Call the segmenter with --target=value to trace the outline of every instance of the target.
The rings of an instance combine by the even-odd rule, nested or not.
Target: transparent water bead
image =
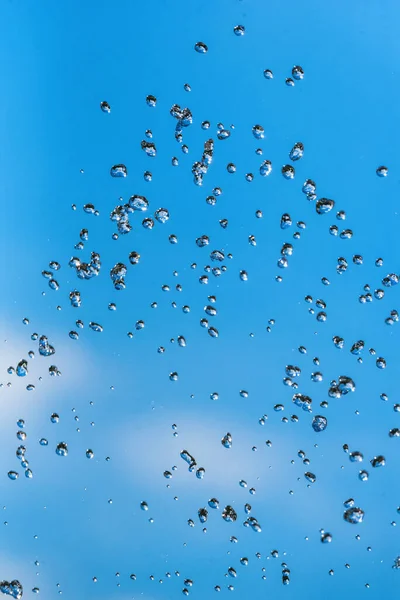
[[[195,44],[194,48],[197,53],[204,54],[208,52],[208,46],[204,43],[200,41]]]
[[[376,169],[376,173],[378,177],[387,177],[388,173],[388,168],[385,166],[381,166]]]
[[[349,508],[344,512],[343,517],[346,522],[353,524],[361,524],[364,518],[364,511],[360,508],[354,507],[354,506],[350,508]]]
[[[125,178],[127,175],[127,167],[123,164],[116,164],[111,167],[110,172],[111,177],[116,178]]]
[[[64,457],[68,455],[68,447],[66,443],[64,442],[60,442],[56,447],[56,453],[59,457],[60,456]]]
[[[100,103],[100,107],[102,111],[102,112],[106,113],[110,113],[111,112],[111,108],[108,102],[107,101],[103,101]]]
[[[304,71],[302,67],[297,65],[292,68],[292,77],[296,80],[302,80],[304,77]]]
[[[245,33],[245,26],[243,25],[236,25],[233,30],[235,35],[241,37],[239,36],[243,36]]]
[[[303,157],[304,151],[304,146],[302,142],[298,142],[296,143],[295,143],[289,154],[289,156],[290,160],[295,161],[299,160]]]

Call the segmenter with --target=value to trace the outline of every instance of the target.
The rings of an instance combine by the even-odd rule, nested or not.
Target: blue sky
[[[399,487],[398,440],[387,437],[400,418],[393,408],[397,399],[398,322],[388,328],[383,321],[398,304],[398,288],[388,289],[383,300],[361,305],[358,298],[367,283],[373,292],[386,274],[397,270],[398,182],[398,9],[395,3],[338,2],[331,8],[312,0],[296,3],[230,1],[134,3],[28,3],[4,2],[0,9],[2,82],[0,178],[4,209],[2,224],[1,362],[2,366],[0,460],[3,515],[0,538],[0,579],[20,579],[27,598],[36,585],[44,598],[53,598],[61,589],[64,598],[168,600],[180,596],[185,577],[194,580],[190,598],[212,598],[217,583],[225,596],[231,583],[236,598],[362,598],[394,597],[398,574],[391,566],[400,549],[396,522]],[[134,214],[131,234],[112,240],[116,228],[109,218],[111,210],[134,193],[148,197],[151,216],[158,207],[168,207],[170,220],[148,232],[141,225],[142,215]],[[282,384],[287,363],[300,366],[299,391],[313,397],[314,413],[327,416],[328,428],[318,435],[311,430],[311,416],[291,404],[294,391]],[[237,508],[238,522],[227,523],[211,508],[205,535],[196,513],[212,496]],[[198,282],[213,248],[233,254],[226,273],[203,286]],[[174,138],[175,121],[168,113],[173,103],[191,108],[194,124],[182,132],[190,154],[184,155]],[[81,282],[67,264],[72,255],[88,261],[91,250],[101,253],[101,275]],[[201,187],[194,186],[191,167],[209,136],[215,140],[214,159]],[[316,181],[318,196],[335,199],[335,210],[320,217],[300,189],[307,177]],[[34,478],[27,480],[15,456],[17,419],[25,418],[27,455]],[[339,399],[328,399],[329,381],[348,374],[356,383],[356,392]],[[279,174],[295,141],[306,146],[292,182]],[[351,496],[366,511],[363,524],[355,526],[343,522],[343,502]],[[126,291],[114,291],[108,271],[120,260],[128,265]],[[208,319],[221,335],[213,340],[199,324],[212,294],[219,314]],[[308,294],[327,302],[327,322],[318,323],[303,298]],[[41,273],[52,259],[60,262],[59,291],[51,291]],[[40,357],[31,333],[45,334],[57,350],[53,358]],[[199,481],[178,455],[185,447],[207,471]],[[32,350],[36,352],[24,379],[6,373]],[[150,160],[139,147],[147,128],[152,130],[158,157]],[[246,501],[263,528],[260,535],[242,526]],[[283,242],[294,243],[287,270],[276,267]],[[303,66],[306,76],[292,88],[284,84],[294,64]],[[328,234],[332,224],[355,231],[352,240],[341,240]],[[362,365],[349,353],[350,346],[359,339],[366,341]],[[216,141],[216,124],[235,125],[229,140]],[[110,166],[124,162],[129,172],[125,179],[110,178]],[[341,446],[364,452],[362,466],[351,463]],[[82,308],[71,308],[67,294],[76,287],[82,294]],[[274,172],[266,179],[257,174],[262,159],[272,160]],[[86,323],[77,342],[67,337],[77,318]],[[204,201],[216,185],[224,191],[213,208]],[[387,459],[384,469],[372,469],[368,461],[380,453]],[[283,212],[290,213],[294,225],[283,232],[278,225]],[[74,249],[83,226],[90,232],[83,251]],[[281,586],[282,561],[291,569],[290,587]],[[259,122],[265,129],[265,139],[257,143],[250,129]],[[346,257],[350,267],[341,277],[336,272],[337,257]],[[54,449],[59,441],[68,442],[69,457],[58,457]],[[346,339],[345,349],[339,352],[331,341],[335,334]],[[204,56],[193,51],[195,42],[204,41],[210,50]],[[219,440],[229,431],[233,438],[232,449],[224,449]],[[332,544],[320,544],[320,528],[333,534]],[[198,249],[194,240],[207,233],[211,245]],[[85,215],[82,206],[90,201],[101,216]],[[299,219],[307,223],[298,241],[292,237]],[[307,489],[304,471],[315,472],[318,480]],[[130,251],[141,253],[140,265],[129,266]],[[51,379],[47,367],[55,363],[63,376]],[[103,324],[101,335],[88,329],[89,320]],[[384,371],[375,367],[376,356],[384,356],[388,366]],[[390,168],[387,179],[375,176],[379,165]],[[370,471],[369,482],[358,481],[360,467]],[[145,105],[148,93],[157,96],[156,109]],[[324,382],[312,383],[310,373],[321,370]],[[244,37],[232,34],[236,24],[246,25]],[[296,454],[301,448],[311,461],[307,467]],[[100,101],[110,102],[111,114],[101,113]],[[224,576],[231,565],[239,571],[236,579]],[[11,468],[21,474],[15,483],[6,476]],[[353,254],[363,255],[363,266],[352,264]],[[169,342],[184,334],[187,347]],[[346,210],[346,221],[335,219],[336,210]],[[236,163],[236,175],[227,174],[227,163]],[[53,411],[61,415],[59,424],[49,422]],[[143,171],[152,171],[152,183],[144,182]],[[265,68],[273,70],[274,80],[263,78]],[[143,331],[134,330],[139,318],[146,322]],[[265,332],[270,318],[276,319],[270,335]],[[176,246],[167,242],[170,233],[179,237]],[[238,278],[243,268],[249,273],[247,283]],[[212,124],[207,132],[199,126],[207,118]],[[382,269],[373,264],[378,256],[385,258]],[[264,413],[269,416],[264,428],[257,422]],[[171,481],[162,476],[176,464]],[[256,235],[257,247],[248,244],[248,235]],[[139,509],[142,499],[149,503],[148,513]],[[180,373],[177,383],[168,379],[172,371]],[[41,436],[50,440],[47,448],[38,445]],[[224,217],[230,221],[226,231],[218,223]],[[251,184],[243,177],[250,171],[256,176]],[[92,461],[84,456],[88,447],[95,452]],[[239,564],[242,556],[250,558],[248,568]],[[320,277],[328,277],[332,285],[323,287]],[[171,167],[172,156],[179,157],[179,167]]]

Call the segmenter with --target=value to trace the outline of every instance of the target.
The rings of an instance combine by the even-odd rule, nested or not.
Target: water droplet
[[[376,169],[376,174],[380,177],[386,177],[388,174],[388,168],[384,166],[381,166]]]
[[[346,510],[343,515],[344,520],[352,524],[359,524],[363,521],[365,512],[360,508],[355,507],[351,507]]]
[[[315,415],[312,421],[312,427],[315,432],[321,432],[325,430],[327,426],[327,419],[323,416],[319,415]]]
[[[353,344],[350,350],[350,352],[354,355],[360,355],[364,348],[364,342],[363,340],[359,340]]]
[[[47,357],[52,355],[56,352],[53,346],[49,344],[48,339],[46,336],[42,335],[39,339],[39,354],[42,356]]]
[[[203,54],[207,53],[208,52],[208,48],[206,44],[202,42],[197,42],[194,47],[196,52]]]
[[[385,466],[386,462],[385,457],[381,455],[379,455],[375,457],[370,461],[372,466],[372,467],[376,468]]]
[[[376,359],[376,366],[380,369],[385,369],[387,365],[386,364],[386,360],[382,357],[380,357]]]
[[[320,198],[316,203],[316,212],[321,215],[330,212],[333,208],[335,204],[336,203],[332,200],[324,198]]]
[[[222,512],[222,517],[225,521],[229,522],[233,522],[237,520],[237,514],[233,507],[229,505],[226,505]]]
[[[59,285],[57,281],[54,279],[50,279],[48,283],[49,287],[53,290],[56,291],[59,289]]]
[[[64,457],[68,455],[68,447],[66,443],[64,442],[60,442],[56,447],[56,454]]]
[[[110,113],[111,112],[111,108],[108,102],[104,101],[103,100],[100,104],[100,107],[102,111],[106,113]]]
[[[257,140],[264,139],[265,132],[263,127],[262,126],[257,124],[253,126],[252,131],[253,135]]]
[[[186,338],[185,340],[184,336],[178,336],[177,341],[178,341],[178,345],[181,347],[185,347],[186,345]]]
[[[144,218],[142,222],[142,226],[146,229],[150,230],[153,229],[154,225],[154,221],[150,218]]]
[[[349,460],[352,462],[362,462],[363,460],[363,455],[362,453],[358,451],[354,451],[349,454]]]
[[[302,80],[304,77],[304,71],[302,67],[300,66],[294,66],[292,69],[292,75],[295,80]]]
[[[232,444],[232,437],[230,433],[225,434],[221,440],[221,444],[226,448],[231,448]]]
[[[147,95],[146,100],[146,104],[150,107],[155,107],[157,103],[157,100],[155,96],[151,95]]]
[[[293,166],[291,165],[284,165],[281,170],[282,174],[285,179],[294,179],[295,175],[295,170]]]
[[[303,157],[304,151],[304,146],[302,142],[298,142],[296,143],[295,143],[289,154],[289,156],[290,160],[295,161],[299,160]]]
[[[344,339],[339,336],[334,336],[333,338],[333,342],[337,349],[343,349],[345,341],[344,340]]]
[[[271,161],[267,160],[264,160],[261,164],[259,169],[260,175],[264,177],[269,176],[272,171],[272,165]]]
[[[209,327],[208,329],[208,333],[211,337],[216,338],[220,335],[219,334],[218,330],[214,327]]]
[[[127,175],[127,167],[123,164],[116,164],[111,167],[110,171],[110,175],[115,178],[125,178]]]
[[[156,147],[154,143],[152,142],[148,142],[142,139],[141,144],[141,149],[145,152],[147,156],[152,157],[152,158],[156,156]]]
[[[228,130],[222,129],[217,132],[217,136],[218,140],[222,140],[221,141],[229,138],[231,134],[232,133]]]
[[[400,557],[399,555],[396,559],[395,557],[394,563],[392,567],[394,569],[400,569]]]
[[[320,538],[322,543],[331,543],[332,541],[332,536],[330,533],[323,531],[321,531],[321,538]]]
[[[348,500],[344,501],[343,505],[344,505],[345,508],[349,508],[353,507],[355,502],[353,498],[349,498]]]
[[[238,36],[243,36],[245,33],[245,27],[242,25],[236,25],[233,30],[235,35]]]
[[[157,221],[163,224],[167,222],[169,219],[169,213],[167,209],[163,208],[160,208],[155,211],[154,216]]]
[[[200,508],[198,511],[198,516],[200,523],[204,523],[207,521],[208,517],[208,513],[207,509],[203,508]]]
[[[203,479],[205,474],[205,469],[202,467],[200,467],[196,472],[196,477],[199,479]]]
[[[17,376],[22,377],[26,376],[28,372],[28,364],[26,360],[24,359],[22,359],[18,364],[16,370],[16,372]]]

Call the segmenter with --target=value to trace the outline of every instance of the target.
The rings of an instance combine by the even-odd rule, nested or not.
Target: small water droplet
[[[233,30],[235,35],[238,36],[243,36],[245,33],[245,27],[242,25],[236,25]]]
[[[111,112],[111,108],[108,102],[106,101],[102,101],[100,104],[100,106],[101,110],[105,113],[109,113]]]
[[[201,53],[199,54],[204,54],[208,52],[208,47],[205,43],[201,42],[197,42],[194,47],[196,52]]]

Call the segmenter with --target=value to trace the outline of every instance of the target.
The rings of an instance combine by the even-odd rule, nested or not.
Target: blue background
[[[0,3],[1,102],[0,180],[2,203],[1,367],[0,505],[4,508],[0,537],[0,579],[20,579],[28,598],[36,585],[42,597],[129,599],[161,600],[180,597],[185,578],[192,578],[191,598],[212,598],[217,583],[225,596],[231,583],[236,598],[395,598],[399,575],[391,566],[400,551],[396,521],[399,498],[398,440],[387,437],[400,418],[392,407],[398,400],[398,323],[388,328],[383,321],[398,304],[398,289],[387,290],[385,299],[361,306],[358,299],[365,284],[377,289],[383,276],[398,269],[398,21],[398,8],[395,2],[267,2],[169,2],[21,2]],[[135,193],[148,197],[151,212],[162,206],[171,212],[168,224],[142,229],[140,214],[132,216],[133,232],[114,241],[110,211]],[[291,404],[292,390],[281,385],[287,363],[301,366],[300,391],[313,397],[314,412],[328,417],[326,432],[314,434],[310,416]],[[101,276],[83,283],[67,265],[71,255],[88,260],[92,250],[101,253]],[[168,113],[173,103],[191,108],[195,122],[182,133],[190,153],[184,156],[174,138],[175,121]],[[194,187],[191,167],[209,136],[215,140],[214,160],[201,188]],[[316,181],[318,194],[336,200],[334,212],[319,217],[300,189],[308,176]],[[221,249],[233,255],[223,276],[198,284],[212,249]],[[34,479],[26,480],[15,456],[18,417],[26,419],[27,454]],[[283,243],[291,241],[298,219],[307,224],[283,273],[275,266]],[[354,378],[357,391],[340,399],[328,399],[329,381],[344,374]],[[279,173],[296,141],[303,141],[306,151],[291,182]],[[209,319],[221,335],[213,340],[199,324],[209,294],[216,294],[218,315]],[[351,496],[366,512],[359,527],[343,522],[343,502]],[[126,291],[114,291],[108,270],[120,260],[128,265]],[[305,294],[326,300],[328,320],[321,324],[308,311]],[[51,291],[41,273],[51,259],[60,261],[59,292]],[[32,348],[36,355],[24,380],[6,373]],[[45,334],[57,350],[53,358],[40,358],[31,333]],[[199,481],[178,455],[185,447],[207,471]],[[220,499],[220,511],[210,510],[205,535],[196,515],[212,496]],[[146,129],[152,129],[158,157],[150,160],[139,147]],[[242,526],[246,501],[263,528],[260,535]],[[345,241],[328,235],[330,224],[353,228],[354,238]],[[306,76],[292,88],[284,84],[294,64],[303,66]],[[239,512],[236,524],[223,522],[219,512],[229,503]],[[116,162],[128,165],[127,179],[112,179],[108,171]],[[341,445],[364,452],[363,465],[351,464]],[[358,338],[366,341],[362,365],[348,350]],[[216,124],[235,125],[229,140],[216,141]],[[76,287],[82,293],[82,308],[71,308],[67,294]],[[257,171],[263,158],[273,162],[272,176],[262,179]],[[77,318],[86,323],[77,342],[67,337]],[[204,201],[215,185],[224,190],[213,208]],[[83,252],[74,249],[82,226],[90,230]],[[278,226],[282,212],[290,212],[294,225],[284,232]],[[369,459],[383,453],[388,464],[380,470],[371,469]],[[256,142],[250,129],[258,122],[265,128],[265,140]],[[370,347],[387,360],[387,370],[377,370]],[[335,271],[339,256],[347,257],[349,268],[340,278]],[[59,441],[68,442],[68,458],[57,457],[54,449]],[[281,586],[282,561],[291,569],[290,586]],[[331,341],[334,334],[346,338],[345,350],[338,351]],[[133,250],[141,253],[140,265],[129,266],[128,255]],[[219,440],[229,431],[233,438],[232,449],[224,449]],[[101,216],[85,215],[82,206],[91,201]],[[332,533],[333,543],[321,545],[319,529]],[[206,233],[211,245],[200,250],[194,240]],[[380,180],[374,171],[382,164],[389,168],[389,177]],[[193,51],[197,40],[209,45],[206,56]],[[89,330],[89,320],[103,324],[102,335]],[[368,483],[357,479],[360,467],[371,471]],[[314,472],[318,480],[308,488],[303,472]],[[59,367],[63,377],[49,378],[50,363]],[[186,336],[187,348],[169,343],[179,335]],[[146,106],[147,93],[157,96],[157,108]],[[246,25],[244,37],[232,34],[236,24]],[[312,383],[312,371],[322,371],[324,382]],[[362,267],[351,264],[354,253],[365,257]],[[307,467],[296,454],[301,448],[311,461]],[[101,113],[100,101],[110,102],[111,114]],[[238,578],[224,577],[230,565],[238,570]],[[168,482],[162,473],[174,465],[178,467]],[[336,210],[346,210],[346,222],[336,221]],[[236,175],[226,173],[227,162],[237,164]],[[9,481],[8,470],[20,472],[18,481]],[[250,274],[247,283],[238,278],[241,268]],[[144,182],[143,171],[153,172],[153,182]],[[59,424],[49,422],[52,411],[60,414]],[[274,80],[264,79],[265,68],[273,69]],[[178,382],[168,380],[171,370],[180,373]],[[139,318],[147,324],[141,332],[134,329]],[[210,119],[211,129],[203,132],[200,123]],[[168,243],[170,233],[178,235],[178,245]],[[250,233],[257,237],[257,248],[248,244]],[[286,405],[283,413],[272,410],[277,402]],[[269,335],[265,330],[271,317],[276,321]],[[149,512],[139,510],[142,499],[149,503]],[[376,257],[384,257],[384,267],[375,268]],[[263,414],[269,415],[264,428],[257,421]],[[248,568],[238,563],[242,556],[250,558]],[[93,461],[85,457],[86,448],[94,449]],[[247,172],[256,174],[252,184],[244,179]],[[328,288],[320,283],[323,275],[332,281]],[[107,303],[116,301],[117,311],[109,312]],[[41,436],[49,439],[49,447],[39,446]],[[298,345],[307,346],[307,355],[298,354]],[[179,167],[171,167],[171,157],[179,157]],[[217,221],[229,219],[226,231]],[[318,408],[327,399],[329,409]]]

